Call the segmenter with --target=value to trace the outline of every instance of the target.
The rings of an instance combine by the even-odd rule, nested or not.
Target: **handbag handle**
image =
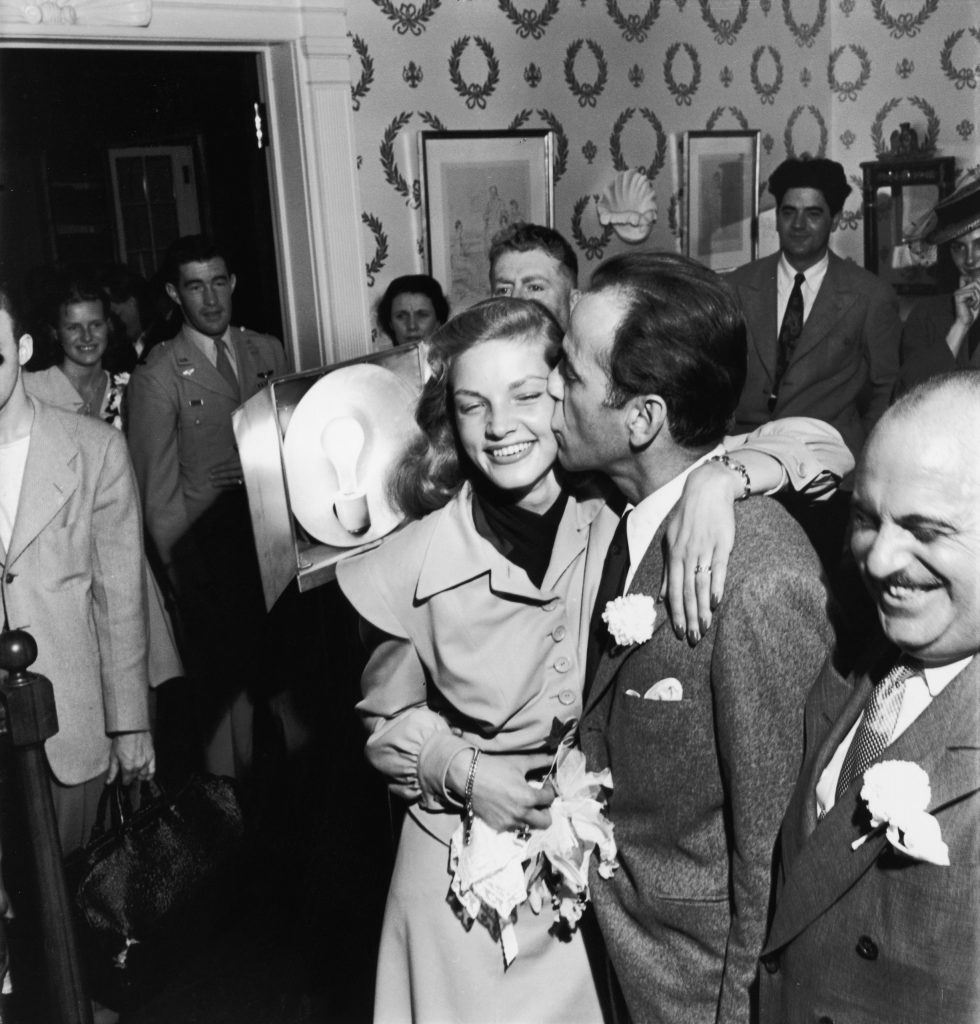
[[[117,778],[112,783],[105,785],[99,799],[95,820],[89,838],[90,843],[102,837],[108,829],[121,832],[125,831],[137,811],[133,809],[132,804],[128,799],[133,783],[126,785],[122,783],[121,778]],[[165,797],[165,792],[162,786],[153,779],[141,781],[139,793],[141,808],[145,800],[144,790],[149,793],[150,800],[158,800]]]

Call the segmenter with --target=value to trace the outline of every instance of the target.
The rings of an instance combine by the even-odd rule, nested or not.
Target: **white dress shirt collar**
[[[185,322],[183,328],[184,336],[193,343],[213,367],[217,365],[217,355],[215,339],[197,330]],[[234,347],[231,343],[231,327],[229,326],[223,333],[221,337],[224,342],[229,359],[237,374],[238,369],[237,362],[237,355]]]
[[[802,288],[804,304],[804,323],[808,317],[829,267],[829,253],[825,253],[819,261],[804,272],[805,280]],[[781,253],[777,265],[777,324],[781,324],[789,298],[795,283],[796,270],[788,262],[785,255]]]
[[[628,592],[633,577],[655,534],[681,496],[684,484],[689,474],[713,456],[724,451],[724,446],[720,444],[644,499],[631,510],[626,528],[630,559],[630,566],[625,584],[624,592]]]

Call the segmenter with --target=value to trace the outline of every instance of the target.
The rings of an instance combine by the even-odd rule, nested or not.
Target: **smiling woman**
[[[24,375],[27,392],[51,403],[88,416],[97,416],[120,428],[122,396],[129,374],[110,375],[103,367],[104,357],[116,340],[112,332],[108,295],[92,281],[80,276],[75,279],[63,279],[58,282],[49,300],[46,316],[56,365]]]
[[[385,776],[393,793],[409,801],[386,912],[377,975],[375,1020],[404,1020],[409,1005],[415,1020],[597,1022],[603,1020],[582,937],[577,931],[559,940],[550,907],[534,913],[526,901],[515,911],[517,960],[505,973],[500,937],[480,924],[464,928],[467,912],[450,904],[450,843],[464,820],[481,819],[475,834],[515,844],[518,867],[529,832],[549,826],[554,788],[529,784],[527,774],[549,770],[559,735],[573,731],[582,711],[581,684],[584,642],[604,550],[616,521],[599,497],[566,492],[555,475],[556,443],[549,425],[554,406],[545,386],[560,351],[561,328],[544,307],[522,299],[498,298],[480,303],[451,320],[431,337],[430,375],[415,414],[424,434],[394,476],[393,494],[404,511],[419,518],[371,551],[340,562],[337,581],[364,621],[373,650],[362,680],[361,713],[370,730],[367,757]]]

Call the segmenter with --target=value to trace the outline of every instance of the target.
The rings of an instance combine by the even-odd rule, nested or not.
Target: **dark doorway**
[[[257,54],[244,52],[137,51],[4,48],[0,50],[0,276],[17,282],[40,267],[79,262],[109,263],[125,261],[146,276],[157,256],[189,221],[177,219],[173,191],[182,185],[184,206],[195,204],[200,229],[219,238],[231,254],[238,279],[234,322],[283,337],[266,151],[256,143],[255,104],[261,99]]]

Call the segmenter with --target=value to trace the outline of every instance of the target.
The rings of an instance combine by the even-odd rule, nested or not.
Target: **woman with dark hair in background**
[[[427,274],[399,276],[389,284],[378,305],[377,316],[378,325],[391,340],[395,346],[426,341],[434,331],[449,319],[449,304],[438,282]]]

